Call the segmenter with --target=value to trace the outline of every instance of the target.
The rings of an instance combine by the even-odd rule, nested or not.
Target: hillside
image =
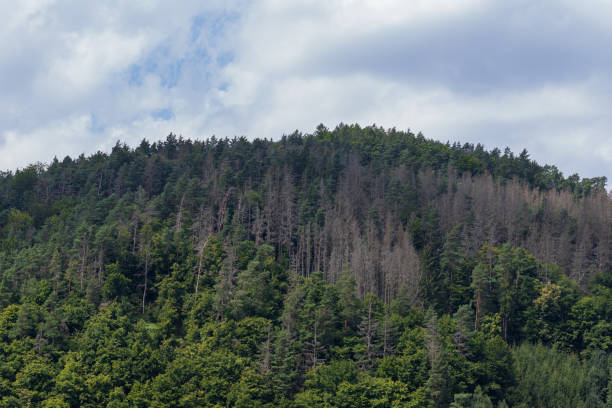
[[[278,141],[235,139],[186,140],[171,134],[165,141],[131,148],[118,142],[110,154],[99,153],[0,174],[0,406],[88,407],[309,406],[455,406],[594,407],[612,403],[612,357],[612,199],[606,193],[606,178],[563,177],[556,167],[534,163],[525,150],[520,155],[476,145],[443,144],[408,132],[342,124],[332,131],[320,126],[313,135],[293,134]]]

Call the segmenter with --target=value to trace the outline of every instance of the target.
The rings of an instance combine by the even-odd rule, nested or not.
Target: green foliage
[[[487,151],[481,145],[442,144],[408,132],[343,124],[332,130],[321,126],[312,135],[291,134],[278,141],[235,139],[192,141],[171,134],[162,142],[142,142],[136,150],[118,142],[111,152],[34,165],[13,173],[0,173],[0,407],[365,407],[612,406],[612,284],[608,246],[610,225],[604,179],[565,178],[554,166],[538,166],[526,153]]]
[[[129,294],[129,288],[130,280],[120,272],[118,263],[107,265],[105,269],[106,276],[105,278],[105,282],[102,288],[102,296],[106,299],[113,300]]]
[[[536,345],[524,344],[512,351],[516,362],[519,386],[516,388],[517,394],[516,400],[524,403],[528,406],[581,407],[584,401],[585,383],[587,379],[586,365],[575,355],[562,352]]]
[[[277,318],[282,308],[283,297],[287,289],[287,274],[283,269],[281,265],[276,262],[274,254],[274,247],[267,245],[263,245],[258,249],[254,259],[249,262],[246,269],[239,274],[237,284],[237,288],[234,300],[233,299],[234,307],[233,317],[237,319],[248,316],[259,316],[269,318]]]

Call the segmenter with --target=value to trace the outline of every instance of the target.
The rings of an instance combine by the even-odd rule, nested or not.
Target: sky
[[[481,143],[488,149],[509,147],[518,154],[525,147],[536,162],[555,165],[567,176],[577,172],[583,177],[607,176],[612,181],[612,10],[612,3],[602,0],[483,1],[475,0],[304,0],[216,1],[186,0],[179,2],[148,0],[83,2],[79,0],[26,0],[0,3],[0,14],[5,16],[0,27],[0,170],[23,168],[29,164],[110,150],[118,140],[136,147],[144,137],[151,141],[163,139],[171,132],[189,139],[242,136],[277,139],[296,130],[310,134],[321,122],[330,129],[341,123],[379,126],[424,133],[425,137],[443,141]]]

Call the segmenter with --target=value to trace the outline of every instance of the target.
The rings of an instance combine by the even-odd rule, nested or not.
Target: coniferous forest
[[[117,142],[111,152],[58,160],[0,174],[0,407],[483,407],[612,407],[612,201],[603,178],[564,177],[555,166],[537,164],[524,150],[521,154],[469,144],[444,144],[407,131],[341,124],[332,131],[321,125],[313,134],[294,133],[279,140],[215,139],[192,141],[170,134],[164,141],[131,147]]]

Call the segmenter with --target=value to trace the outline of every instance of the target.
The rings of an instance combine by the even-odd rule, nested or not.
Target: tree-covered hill
[[[444,144],[407,132],[341,125],[331,131],[321,125],[313,135],[291,134],[278,141],[234,139],[191,141],[171,135],[161,143],[142,142],[135,150],[118,142],[110,154],[99,153],[0,174],[0,406],[109,407],[290,406],[367,407],[476,406],[595,407],[612,404],[608,356],[612,343],[612,200],[605,192],[606,178],[563,177],[556,167],[537,165],[526,153],[487,151],[480,145]]]

